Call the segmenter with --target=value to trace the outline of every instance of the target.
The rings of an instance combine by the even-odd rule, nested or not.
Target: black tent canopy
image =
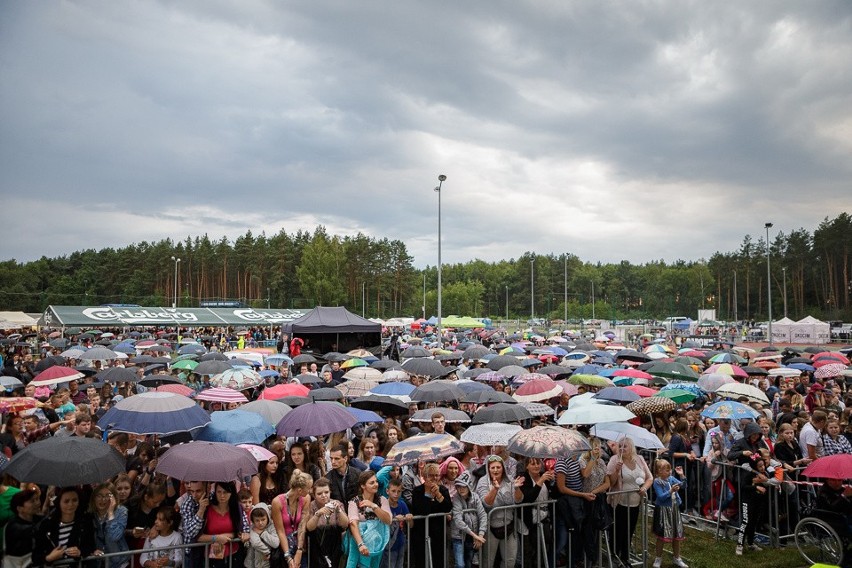
[[[328,307],[318,306],[300,318],[284,324],[281,328],[282,333],[286,333],[293,337],[299,337],[305,341],[305,348],[321,353],[334,350],[344,352],[360,347],[369,347],[379,345],[381,341],[381,325],[352,313],[342,307]]]

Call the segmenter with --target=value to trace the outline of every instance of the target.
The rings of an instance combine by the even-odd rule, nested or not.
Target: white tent
[[[794,321],[786,317],[783,318],[772,323],[772,336],[773,342],[786,343],[791,343],[790,335],[792,327],[795,323]]]
[[[794,323],[791,327],[790,338],[790,343],[821,344],[827,344],[830,340],[830,325],[810,316],[808,316]]]

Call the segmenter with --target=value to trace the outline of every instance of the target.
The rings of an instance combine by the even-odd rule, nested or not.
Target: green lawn
[[[691,568],[800,568],[808,566],[793,543],[789,542],[784,548],[771,548],[767,546],[763,550],[758,552],[746,550],[743,556],[739,557],[735,555],[735,541],[728,539],[715,540],[713,533],[703,532],[687,527],[687,538],[682,544],[682,556]],[[670,550],[667,545],[667,551],[664,556],[663,566],[672,566]],[[654,554],[650,549],[649,566]],[[649,548],[653,548],[654,542],[649,539]]]

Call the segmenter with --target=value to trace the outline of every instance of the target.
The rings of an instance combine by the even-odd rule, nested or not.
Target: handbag
[[[492,535],[497,539],[502,540],[506,538],[507,530],[508,525],[500,527],[490,526],[489,529]]]
[[[260,540],[270,548],[269,563],[270,561],[270,568],[284,568],[287,564],[285,560],[284,554],[280,547],[281,546],[275,547],[271,546],[263,537],[262,532],[259,536]]]

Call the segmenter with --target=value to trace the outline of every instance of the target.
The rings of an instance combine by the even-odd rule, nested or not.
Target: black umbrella
[[[339,352],[328,352],[321,357],[328,362],[335,362],[333,361],[341,362],[346,361],[349,357]]]
[[[489,388],[488,390],[475,391],[466,395],[466,396],[459,401],[463,403],[486,404],[502,403],[515,404],[518,402],[513,397],[501,391],[497,391]]]
[[[616,359],[622,359],[639,362],[645,362],[651,360],[648,356],[636,350],[632,349],[624,349],[617,352],[615,356]]]
[[[802,357],[792,357],[785,361],[785,365],[796,364],[796,363],[807,364],[812,364],[812,360],[808,358]]]
[[[356,398],[349,403],[353,407],[376,412],[380,412],[388,416],[398,416],[408,414],[408,405],[401,401],[392,397],[375,395]]]
[[[581,351],[588,352],[595,351],[597,348],[593,345],[589,343],[585,342],[586,343],[580,343],[575,346],[575,350],[577,351]]]
[[[496,371],[508,366],[519,366],[520,361],[517,357],[508,355],[499,355],[489,361],[486,365],[489,369]]]
[[[100,382],[115,384],[125,382],[137,382],[139,379],[138,375],[131,369],[120,367],[112,367],[97,374],[96,377]]]
[[[381,370],[401,369],[402,367],[400,363],[394,360],[390,359],[382,359],[372,362],[370,365],[370,367]]]
[[[334,388],[320,388],[309,391],[308,398],[314,401],[334,401],[341,400],[343,397],[342,393],[338,390]]]
[[[815,354],[820,353],[824,351],[822,348],[814,346],[808,346],[810,347],[806,347],[803,351],[806,353]],[[766,351],[767,349],[765,348],[761,351]],[[777,352],[777,349],[773,349],[776,350]]]
[[[560,365],[551,364],[543,367],[536,372],[542,374],[554,376],[567,375],[572,373],[572,369],[564,366]]]
[[[475,345],[467,348],[463,353],[463,359],[480,359],[487,354],[492,353],[490,349],[480,345]]]
[[[285,404],[291,407],[296,407],[313,401],[307,397],[296,396],[287,396],[274,400],[277,402]]]
[[[217,351],[218,352],[214,352],[206,353],[200,357],[199,361],[227,361],[229,358],[222,353]]]
[[[300,374],[294,377],[299,383],[304,385],[317,384],[321,383],[322,379],[316,375],[315,375],[308,373]]]
[[[410,359],[411,358],[427,358],[432,356],[431,352],[424,348],[419,346],[411,346],[401,352],[400,354],[402,358]]]
[[[304,353],[293,357],[293,365],[300,365],[306,363],[308,364],[317,362],[317,360],[312,354]]]
[[[19,481],[49,486],[67,487],[101,482],[125,471],[125,460],[117,451],[97,438],[73,437],[52,437],[31,444],[15,455],[4,472]]]
[[[233,368],[229,361],[217,360],[208,360],[200,362],[198,366],[192,371],[195,373],[201,375],[216,375]]]
[[[528,370],[520,366],[516,365],[503,366],[499,371],[499,374],[501,374],[508,378],[515,378],[524,375],[529,374]]]
[[[40,372],[45,370],[53,366],[58,365],[64,365],[65,361],[65,358],[57,355],[55,356],[50,356],[40,360],[36,364],[35,368],[36,372]]]
[[[151,388],[155,388],[167,384],[182,384],[182,382],[174,377],[167,375],[149,375],[139,381],[139,384]]]
[[[768,370],[758,367],[750,366],[746,366],[741,368],[749,375],[759,375],[764,376],[768,375]]]
[[[409,395],[412,401],[417,402],[446,402],[459,400],[465,396],[465,393],[451,381],[436,380],[425,383],[417,388]]]
[[[532,419],[532,414],[525,408],[518,404],[498,403],[491,406],[482,408],[476,412],[472,420],[472,424],[499,423],[507,423],[525,420]]]
[[[92,367],[81,365],[75,366],[75,370],[87,376],[93,376],[99,371]]]
[[[483,373],[494,372],[490,369],[486,368],[475,368],[467,370],[463,373],[463,377],[466,378],[473,379],[480,375],[485,374]]]
[[[402,370],[414,375],[433,377],[438,377],[442,376],[448,372],[448,368],[443,366],[441,363],[433,359],[425,358],[413,358],[405,361],[402,366]]]
[[[140,355],[132,358],[132,363],[139,365],[146,365],[155,362],[156,358],[150,355]]]

